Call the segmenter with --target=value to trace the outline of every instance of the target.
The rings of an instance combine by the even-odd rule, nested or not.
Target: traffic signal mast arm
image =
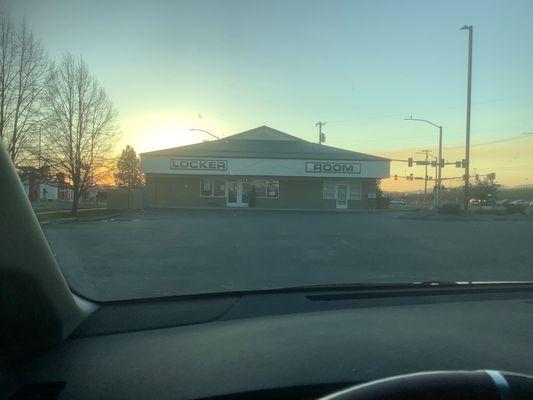
[[[393,176],[394,180],[398,180],[398,178],[400,178],[408,180],[425,180],[425,177],[423,176],[415,176],[412,174],[411,174],[407,176],[403,176],[395,175]],[[434,179],[430,176],[428,176],[428,180],[432,180]]]
[[[391,161],[400,162],[406,162],[408,165],[408,167],[412,167],[415,165],[422,165],[420,166],[430,165],[433,167],[437,166],[436,165],[436,161],[414,160],[411,157],[405,160],[403,159],[391,159]],[[457,167],[458,168],[464,168],[464,160],[459,161],[447,162],[443,159],[441,161],[441,166],[443,169],[445,165],[453,165]],[[431,155],[428,156],[435,158],[435,160],[439,158]]]

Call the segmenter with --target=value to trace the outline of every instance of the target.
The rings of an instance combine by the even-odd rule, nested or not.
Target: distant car
[[[481,204],[481,200],[477,199],[470,199],[469,203],[471,204],[469,205],[479,205]]]
[[[482,205],[485,206],[494,206],[496,203],[494,198],[490,198],[482,200]]]
[[[515,205],[522,205],[529,206],[530,203],[529,202],[524,200],[519,199],[517,200],[511,201],[510,204]]]
[[[504,205],[509,204],[510,200],[506,199],[496,200],[496,205]]]
[[[407,203],[405,199],[392,199],[390,202],[391,205],[406,205],[406,203]]]

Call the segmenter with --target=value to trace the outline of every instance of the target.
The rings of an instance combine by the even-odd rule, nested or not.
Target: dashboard
[[[131,398],[181,399],[228,398],[315,398],[343,387],[395,375],[432,370],[506,370],[533,374],[533,358],[529,356],[533,339],[533,291],[503,290],[471,292],[430,290],[424,291],[401,291],[378,295],[372,292],[309,292],[202,297],[104,304],[76,330],[69,339],[37,357],[19,364],[2,378],[10,390],[37,384],[63,383],[58,399]]]

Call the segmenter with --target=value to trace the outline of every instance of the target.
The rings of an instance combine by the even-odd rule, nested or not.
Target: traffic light
[[[445,160],[441,158],[440,161],[439,166],[441,167],[439,168],[444,168],[445,166]]]
[[[408,158],[408,167],[412,167],[413,165],[413,158]]]
[[[462,162],[460,161],[456,161],[455,163],[455,167],[458,168],[462,168]]]
[[[398,179],[398,175],[394,175],[394,180],[397,181]]]
[[[411,173],[409,177],[409,178],[412,182],[414,178],[413,177],[413,173]]]

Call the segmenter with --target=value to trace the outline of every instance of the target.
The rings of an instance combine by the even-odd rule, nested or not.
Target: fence
[[[143,189],[119,189],[115,190],[111,190],[107,192],[107,208],[111,210],[138,210],[143,209]]]

